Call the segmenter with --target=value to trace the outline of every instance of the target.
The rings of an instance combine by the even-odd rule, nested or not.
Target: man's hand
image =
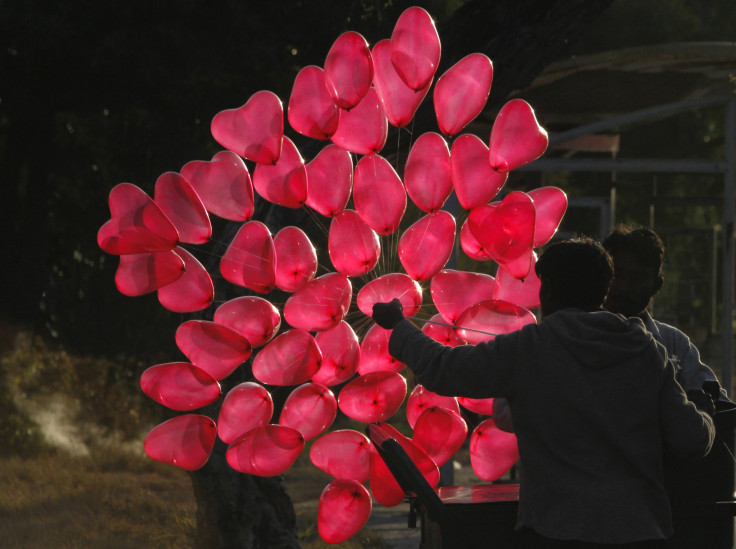
[[[715,413],[715,405],[711,395],[699,389],[700,390],[691,390],[687,391],[687,397],[700,411],[705,412],[710,416],[713,417]]]
[[[387,303],[375,303],[373,306],[372,316],[375,322],[384,329],[393,329],[397,323],[404,319],[403,312],[403,308],[399,299],[395,297],[393,300]]]

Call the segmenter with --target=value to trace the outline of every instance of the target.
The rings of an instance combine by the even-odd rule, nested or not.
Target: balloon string
[[[405,316],[405,318],[422,322],[425,322],[452,328],[458,330],[462,330],[474,332],[479,333],[486,335],[496,336],[501,335],[496,333],[487,332],[480,330],[462,327],[451,324],[430,320],[424,319],[418,317],[410,316]]]

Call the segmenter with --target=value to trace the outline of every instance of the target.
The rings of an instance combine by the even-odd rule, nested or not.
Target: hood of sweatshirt
[[[606,311],[585,312],[574,307],[555,312],[544,319],[541,325],[552,332],[569,353],[582,363],[593,369],[603,369],[632,358],[650,346],[653,338],[639,318],[629,318]]]

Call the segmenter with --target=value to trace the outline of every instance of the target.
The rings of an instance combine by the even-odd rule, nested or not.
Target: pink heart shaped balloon
[[[493,415],[493,398],[481,399],[476,399],[464,397],[458,397],[458,401],[461,406],[466,409],[477,414],[484,415]]]
[[[471,53],[450,67],[438,80],[434,88],[433,97],[434,106],[439,128],[444,135],[451,136],[456,135],[482,111],[486,104],[490,92],[493,75],[493,66],[491,61],[486,55],[479,53]]]
[[[360,357],[358,367],[358,374],[363,375],[373,372],[381,371],[398,372],[404,369],[407,366],[393,357],[388,350],[388,344],[391,331],[385,329],[374,323],[368,330],[364,336],[360,344]]]
[[[122,183],[115,186],[109,193],[109,206],[112,217],[98,230],[97,239],[99,247],[108,254],[119,255],[169,251],[178,245],[179,235],[175,227],[155,202],[140,188],[129,183]]]
[[[184,261],[184,272],[177,280],[158,289],[158,298],[163,307],[171,311],[181,313],[200,311],[205,309],[211,305],[214,299],[214,286],[210,275],[201,263],[191,254],[182,247],[177,247],[174,252]]]
[[[115,275],[115,282],[118,289],[122,294],[129,296],[140,296],[152,292],[177,280],[184,274],[184,261],[173,251],[147,253],[123,255],[119,257],[119,265]]]
[[[455,323],[460,314],[473,305],[482,301],[493,298],[496,281],[491,275],[453,270],[454,269],[445,269],[437,273],[432,279],[430,285],[430,292],[435,306],[446,322]]]
[[[347,276],[354,277],[361,276],[371,271],[376,265],[380,256],[381,248],[378,236],[354,210],[347,209],[332,219],[329,230],[328,239],[328,249],[330,260],[337,271]]]
[[[450,163],[453,185],[459,203],[466,211],[485,204],[493,199],[504,185],[508,177],[508,173],[494,170],[488,161],[489,149],[481,139],[472,134],[464,134],[457,137],[454,141],[451,148]]]
[[[191,364],[184,362],[174,362],[152,366],[146,369],[141,376],[140,385],[143,392],[157,402],[171,409],[179,411],[190,411],[205,406],[214,402],[218,399],[221,393],[220,385],[213,377],[203,370]]]
[[[536,213],[534,241],[534,247],[543,246],[553,237],[557,230],[567,208],[567,196],[562,190],[556,187],[542,187],[530,191],[527,193],[533,201]]]
[[[444,139],[438,134],[434,132],[428,132],[419,136],[410,150],[404,169],[404,181],[407,193],[414,203],[424,212],[431,213],[438,210],[442,207],[452,191],[452,177],[450,165],[450,151]]]
[[[435,406],[439,406],[459,414],[460,410],[458,402],[456,397],[449,397],[441,396],[427,389],[418,383],[412,391],[407,401],[406,408],[406,415],[410,427],[414,429],[417,420],[422,413]]]
[[[292,209],[300,208],[306,203],[307,195],[307,174],[303,159],[292,141],[288,137],[284,137],[281,154],[278,160],[271,164],[258,164],[255,169],[253,177],[253,184],[256,192],[262,197],[270,202]]]
[[[525,257],[530,261],[533,246],[535,219],[535,212],[533,203],[530,197],[524,193],[519,191],[510,192],[501,202],[496,202],[473,209],[468,216],[468,225],[472,234],[498,264],[507,265],[520,258]],[[530,263],[527,267],[527,273],[530,266]]]
[[[536,318],[531,312],[524,308],[509,302],[491,299],[480,302],[470,307],[458,317],[457,322],[458,327],[457,332],[459,336],[471,345],[491,340],[497,335],[509,333],[517,330],[528,324],[536,323]]]
[[[246,221],[252,216],[254,209],[254,192],[251,177],[243,160],[236,154],[228,150],[218,152],[213,156],[211,161],[192,161],[185,164],[181,170],[181,175],[188,181],[202,201],[207,211],[222,218],[235,221]]]
[[[284,120],[283,107],[280,99],[273,92],[262,90],[252,95],[244,105],[236,109],[227,109],[216,114],[211,123],[211,132],[213,137],[220,145],[249,160],[262,164],[274,164],[280,158],[284,131]]]
[[[449,259],[454,247],[455,227],[455,220],[449,212],[440,210],[431,214],[427,214],[412,225],[402,234],[398,244],[398,252],[399,260],[409,276],[416,281],[421,282],[428,280],[443,268]]]
[[[178,347],[191,361],[195,365],[204,370],[217,380],[223,379],[229,375],[251,355],[251,346],[247,339],[231,328],[213,322],[200,320],[189,320],[181,324],[175,333],[175,340]]]
[[[326,433],[312,444],[310,451],[310,459],[314,465],[335,478],[344,479],[351,479],[361,483],[368,479],[369,472],[370,448],[371,444],[368,438],[356,430],[344,429]]]
[[[372,51],[372,55],[374,70],[373,84],[389,123],[397,127],[404,127],[412,120],[419,106],[426,96],[430,88],[432,79],[427,84],[424,88],[416,91],[407,86],[396,71],[390,57],[390,40],[385,39],[376,43]]]
[[[356,165],[353,189],[353,198],[355,209],[366,224],[379,234],[383,235],[392,234],[399,226],[407,206],[407,194],[403,183],[390,163],[382,156],[375,154],[362,157]]]
[[[538,158],[545,152],[548,145],[548,134],[539,124],[532,108],[528,103],[520,99],[513,99],[505,104],[500,110],[492,127],[489,146],[489,160],[492,167],[497,170],[507,172],[529,163]]]
[[[269,293],[275,286],[275,248],[271,234],[266,225],[258,221],[249,221],[242,225],[220,261],[220,272],[227,281],[260,293]]]
[[[252,365],[252,371],[255,378],[263,384],[280,386],[299,385],[311,379],[319,370],[322,358],[321,352],[313,336],[307,331],[300,329],[294,329],[282,333],[265,346],[256,356]]]
[[[244,296],[225,302],[215,310],[213,320],[217,323],[231,328],[245,337],[254,348],[259,347],[270,341],[279,330],[281,323],[281,319],[278,309],[268,301],[256,296]]]
[[[363,98],[371,87],[373,76],[373,65],[369,45],[362,35],[353,31],[347,31],[340,35],[332,45],[326,57],[324,65],[324,76],[327,89],[336,105],[342,109],[348,110],[356,106]]]
[[[313,279],[316,273],[318,264],[316,251],[308,237],[299,227],[287,226],[280,230],[274,238],[274,247],[276,255],[275,282],[277,287],[286,292],[294,292]]]
[[[360,355],[360,346],[358,338],[351,326],[343,320],[335,326],[327,330],[321,331],[316,334],[315,338],[323,356],[321,368],[312,378],[313,382],[328,386],[340,384],[349,380],[356,373]]]
[[[332,97],[325,82],[324,70],[314,64],[301,69],[295,79],[288,104],[287,115],[289,123],[294,130],[303,135],[322,140],[329,139],[336,131],[339,121],[339,109]]]
[[[492,482],[502,477],[519,459],[517,440],[515,434],[502,431],[495,426],[493,420],[489,418],[476,427],[471,436],[469,450],[472,470],[483,480]]]
[[[334,217],[344,210],[349,200],[353,184],[353,166],[351,154],[346,150],[333,144],[329,144],[319,152],[315,158],[306,165],[308,185],[306,205],[327,217]]]
[[[362,287],[358,293],[356,303],[360,311],[368,316],[372,316],[373,305],[378,302],[388,302],[395,298],[400,299],[404,316],[414,316],[419,312],[422,302],[422,290],[419,284],[403,273],[391,273],[381,276],[371,281]]]
[[[423,449],[439,468],[451,459],[463,445],[467,437],[468,429],[466,422],[459,413],[440,406],[432,406],[423,412],[416,421],[412,438],[413,442]]]
[[[194,471],[205,465],[209,458],[216,438],[217,429],[214,421],[206,416],[194,414],[185,414],[173,418],[153,428],[146,437],[144,441],[144,450],[148,457],[156,461],[173,465],[188,471]]]
[[[472,233],[469,226],[468,219],[466,219],[461,227],[460,236],[460,246],[464,253],[470,258],[479,261],[489,261],[493,259],[486,249],[475,237]]]
[[[529,271],[528,275],[523,279],[518,279],[506,270],[503,266],[499,266],[496,279],[496,286],[493,297],[495,299],[502,300],[513,303],[528,309],[533,309],[540,306],[539,291],[542,283],[535,273],[534,266],[536,262],[536,254],[532,254],[532,267]]]
[[[230,444],[243,435],[253,429],[266,425],[272,418],[274,406],[271,394],[260,384],[253,382],[244,382],[237,385],[226,394],[221,406],[218,418],[218,435],[223,442]]]
[[[315,332],[326,330],[335,326],[345,318],[349,309],[352,296],[352,286],[349,280],[345,275],[338,273],[328,273],[309,282],[294,293],[286,302],[283,309],[285,320],[293,327]]]
[[[388,121],[375,91],[372,87],[357,105],[349,110],[341,109],[339,122],[337,131],[331,137],[332,142],[353,153],[367,155],[380,152],[386,143],[388,132]]]
[[[372,510],[372,501],[368,490],[357,481],[349,479],[335,479],[329,483],[320,496],[318,504],[317,526],[320,537],[328,543],[336,544],[347,540],[360,531],[367,522]]]
[[[304,439],[298,431],[289,427],[271,424],[258,427],[249,431],[240,437],[229,446],[226,452],[226,460],[233,469],[246,474],[265,477],[280,475],[292,465],[304,448]]]
[[[436,341],[450,347],[465,345],[465,341],[459,338],[457,335],[454,327],[447,324],[447,322],[440,314],[436,314],[429,319],[422,327],[422,332],[424,333]]]
[[[344,386],[338,397],[338,406],[345,415],[363,423],[371,423],[384,420],[392,416],[398,410],[406,396],[407,388],[406,381],[399,373],[387,371],[376,371],[357,377]]]
[[[212,228],[208,214],[199,196],[185,178],[175,172],[166,172],[158,177],[154,191],[154,200],[178,230],[180,242],[191,244],[202,244],[208,242],[212,234]]]
[[[314,383],[306,383],[294,389],[284,403],[279,419],[279,424],[291,427],[299,431],[306,440],[310,440],[321,434],[334,422],[337,411],[337,404],[334,394],[327,387]]]
[[[390,58],[397,73],[404,82],[413,90],[420,90],[426,87],[433,78],[438,66],[441,54],[440,40],[434,22],[431,17],[424,9],[415,6],[409,8],[402,13],[397,21],[391,34],[390,49]]]

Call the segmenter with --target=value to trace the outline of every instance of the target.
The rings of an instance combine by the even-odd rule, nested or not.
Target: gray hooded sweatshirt
[[[394,327],[389,344],[390,354],[410,367],[424,387],[441,395],[477,398],[506,397],[514,419],[522,469],[517,527],[529,527],[547,538],[605,543],[621,543],[670,537],[672,533],[671,511],[664,485],[662,458],[664,448],[683,458],[699,458],[708,453],[715,437],[712,419],[688,402],[664,350],[644,328],[641,320],[599,311],[588,313],[571,307],[547,316],[542,322],[474,346],[446,347],[428,337],[409,321],[403,320]]]

